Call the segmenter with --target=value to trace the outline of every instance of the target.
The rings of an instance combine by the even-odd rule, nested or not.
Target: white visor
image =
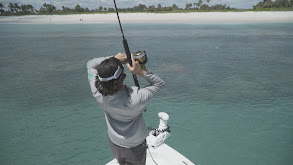
[[[118,67],[113,76],[106,78],[102,78],[98,75],[99,80],[102,81],[109,81],[115,79],[117,79],[120,75],[122,71],[122,70],[118,64]]]

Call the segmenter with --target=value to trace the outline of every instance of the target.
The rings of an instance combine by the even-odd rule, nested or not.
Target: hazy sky
[[[34,7],[38,9],[43,5],[41,4],[46,3],[51,4],[55,6],[59,9],[63,6],[69,7],[72,8],[76,6],[78,4],[83,8],[87,7],[90,9],[95,9],[101,6],[109,8],[110,7],[114,7],[113,2],[113,0],[0,0],[0,2],[4,4],[5,6],[5,10],[7,10],[7,5],[10,3],[26,4],[30,4],[34,6]],[[136,6],[139,4],[144,4],[147,6],[153,5],[158,6],[156,5],[161,4],[163,6],[171,6],[172,4],[176,4],[181,8],[185,8],[185,4],[188,3],[194,3],[199,1],[197,0],[116,0],[116,1],[118,8],[124,8]],[[210,5],[221,4],[225,4],[231,7],[238,8],[252,8],[252,6],[263,0],[210,0]],[[206,0],[203,0],[204,3],[206,3]]]

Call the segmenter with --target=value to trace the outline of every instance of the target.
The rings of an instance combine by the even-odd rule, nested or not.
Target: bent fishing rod
[[[120,18],[118,12],[118,8],[117,8],[115,0],[113,0],[114,2],[116,12],[118,20],[119,23],[122,36],[122,39],[126,55],[127,55],[127,60],[130,66],[132,66],[131,54],[129,48],[127,41],[125,38],[122,27],[120,20]],[[140,87],[138,82],[137,77],[135,74],[132,74],[134,82],[137,87]]]
[[[132,66],[131,54],[129,48],[127,41],[125,38],[122,27],[120,19],[118,12],[118,9],[116,5],[116,1],[114,0],[113,0],[114,2],[115,7],[118,20],[119,23],[122,36],[123,39],[122,39],[126,55],[127,55],[127,60],[130,66]],[[137,61],[138,61],[142,68],[142,69],[146,70],[145,64],[147,63],[148,59],[147,60],[147,55],[145,51],[138,51],[134,53],[133,56],[136,62]],[[133,74],[132,73],[134,81],[134,82],[137,87],[139,87],[139,82],[138,84],[137,76]]]

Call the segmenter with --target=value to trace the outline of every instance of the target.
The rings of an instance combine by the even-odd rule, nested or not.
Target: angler
[[[153,98],[165,84],[162,79],[145,68],[144,64],[147,60],[144,52],[142,51],[135,53],[135,57],[131,55],[120,24],[125,49],[126,53],[119,53],[114,56],[95,58],[87,63],[88,74],[88,78],[92,93],[99,106],[104,110],[108,130],[109,140],[109,146],[113,154],[120,165],[144,165],[146,162],[146,148],[147,150],[146,138],[148,135],[148,131],[142,114]],[[129,87],[124,84],[124,80],[126,76],[124,72],[124,64],[128,62],[127,66],[129,70],[133,75],[136,86]],[[140,76],[150,83],[147,87],[140,88],[136,76]],[[116,9],[118,18],[119,18],[118,12]]]

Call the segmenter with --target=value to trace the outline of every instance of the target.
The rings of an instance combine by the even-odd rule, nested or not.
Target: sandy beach
[[[120,13],[120,18],[123,23],[204,23],[202,24],[209,23],[207,24],[214,23],[293,23],[293,11],[287,11],[285,12],[205,12],[183,13],[168,13],[164,14],[142,13]],[[94,14],[72,15],[41,15],[19,16],[0,16],[0,24],[13,24],[17,23],[26,24],[68,24],[91,23],[117,23],[117,17],[115,13],[109,14]]]

